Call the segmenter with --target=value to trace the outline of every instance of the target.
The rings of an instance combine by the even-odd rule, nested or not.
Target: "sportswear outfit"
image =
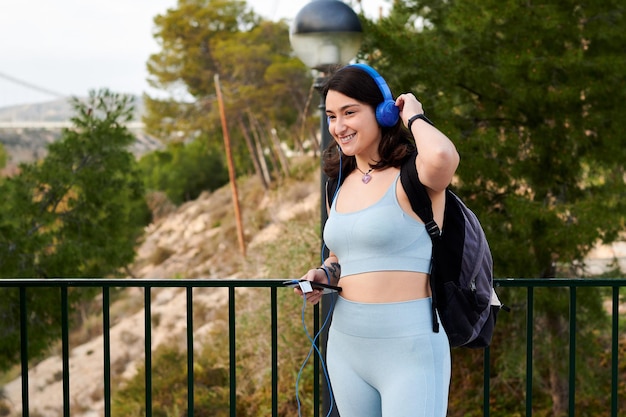
[[[450,347],[445,330],[441,327],[438,333],[433,332],[431,298],[389,303],[362,303],[350,301],[338,296],[335,306],[327,344],[327,363],[334,397],[341,417],[438,417],[446,415],[451,371]],[[432,242],[423,224],[404,212],[397,199],[396,190],[399,174],[384,195],[378,202],[362,210],[340,214],[336,209],[336,197],[332,203],[324,231],[324,239],[327,246],[337,257],[341,265],[342,277],[372,271],[408,271],[430,273],[432,248]]]

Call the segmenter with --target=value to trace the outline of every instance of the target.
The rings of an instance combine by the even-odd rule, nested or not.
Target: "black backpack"
[[[493,286],[493,263],[491,253],[483,230],[475,214],[450,190],[446,188],[443,234],[433,219],[432,204],[425,187],[420,181],[415,165],[415,153],[401,166],[401,182],[413,209],[424,222],[433,243],[431,278],[433,317],[433,332],[439,332],[438,313],[452,347],[485,348],[491,343],[497,314],[501,308],[509,311],[499,300]],[[329,179],[326,185],[327,202],[331,202],[337,186],[337,179]]]
[[[500,302],[493,286],[493,260],[485,234],[477,217],[451,189],[446,189],[444,216],[444,223],[441,231],[433,219],[432,204],[426,189],[419,179],[414,154],[401,166],[401,181],[413,209],[425,223],[428,232],[433,242],[433,250],[431,276],[431,285],[433,305],[433,330],[438,333],[439,325],[435,311],[437,311],[452,347],[484,348],[490,345],[495,325],[497,314],[501,309],[510,310]]]

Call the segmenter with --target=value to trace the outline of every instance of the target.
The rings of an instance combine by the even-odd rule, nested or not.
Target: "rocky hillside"
[[[294,231],[303,234],[304,238],[297,238],[303,246],[318,247],[318,238],[314,229],[315,222],[319,221],[319,172],[315,161],[299,162],[301,172],[266,191],[255,178],[239,181],[238,186],[246,243],[246,258],[241,255],[237,237],[230,185],[211,193],[202,194],[198,199],[176,208],[164,209],[156,220],[146,228],[145,236],[138,246],[136,262],[129,268],[133,278],[277,278],[265,269],[264,259],[268,245],[287,234],[288,223],[294,219],[303,219],[311,225],[309,230]],[[130,288],[123,297],[112,306],[111,347],[112,379],[118,383],[134,375],[143,362],[144,337],[143,330],[143,290]],[[70,392],[73,416],[84,417],[103,416],[103,364],[102,335],[97,335],[71,345],[70,370]],[[62,415],[62,366],[60,354],[55,354],[30,369],[29,375],[31,415],[56,417]],[[176,340],[184,340],[186,295],[183,288],[153,289],[152,313],[153,319],[152,349]],[[194,308],[204,310],[204,317],[215,317],[227,307],[227,290],[216,289],[194,294]],[[10,408],[12,417],[21,415],[21,378],[18,377],[4,386],[5,404]],[[195,332],[195,340],[200,340],[221,323],[208,319]],[[102,318],[94,318],[90,325],[97,330]]]

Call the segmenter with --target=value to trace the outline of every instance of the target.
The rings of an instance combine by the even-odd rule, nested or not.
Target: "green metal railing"
[[[272,416],[278,416],[278,334],[277,289],[282,287],[282,279],[258,280],[212,280],[110,279],[0,279],[0,288],[19,288],[20,301],[22,417],[29,417],[28,351],[27,324],[27,291],[32,288],[59,288],[61,293],[63,417],[70,417],[69,315],[68,289],[81,287],[102,288],[103,321],[104,416],[111,417],[111,385],[110,288],[144,288],[145,328],[145,408],[147,417],[152,417],[152,345],[151,288],[186,288],[187,386],[188,390],[187,415],[193,416],[194,408],[193,289],[203,287],[228,288],[230,415],[236,416],[237,369],[236,362],[236,329],[235,322],[236,288],[268,288],[270,296]],[[562,287],[570,289],[569,392],[569,416],[575,416],[576,334],[576,317],[577,289],[581,287],[612,287],[612,345],[611,416],[618,417],[618,365],[619,289],[626,286],[626,279],[518,279],[497,279],[494,285],[504,288],[527,288],[526,315],[527,319],[526,402],[526,416],[532,416],[533,344],[534,326],[528,324],[533,323],[534,293],[536,288]],[[483,415],[489,417],[490,373],[490,348],[484,350],[484,379]],[[319,417],[321,400],[320,371],[314,373],[314,416]],[[321,310],[316,305],[313,311],[313,330],[315,335],[320,330]],[[313,366],[320,370],[319,358],[315,354]],[[514,314],[521,313],[515,309]]]
[[[193,288],[228,288],[229,342],[229,351],[230,415],[235,417],[236,407],[237,378],[236,373],[235,288],[269,288],[271,301],[271,354],[272,416],[278,416],[278,375],[277,288],[283,288],[282,280],[211,280],[195,279],[191,280],[129,279],[0,279],[0,288],[17,287],[20,293],[21,378],[22,392],[22,417],[29,417],[28,359],[27,320],[28,309],[26,291],[31,288],[59,288],[61,292],[62,358],[63,416],[70,417],[69,316],[68,288],[101,288],[103,304],[104,398],[104,417],[111,417],[111,389],[110,288],[144,288],[145,328],[145,401],[146,417],[152,417],[152,358],[151,349],[152,345],[151,288],[185,288],[186,292],[187,383],[188,393],[187,404],[189,417],[194,414]],[[315,388],[314,397],[315,417],[319,416],[319,375],[315,374],[314,383]],[[314,332],[319,331],[319,307],[314,307]],[[319,370],[319,358],[314,358],[313,364]]]
[[[500,287],[527,288],[526,317],[526,338],[527,342],[526,353],[526,416],[532,416],[533,348],[534,326],[530,324],[534,322],[534,297],[536,288],[569,288],[569,341],[568,416],[575,416],[576,380],[576,364],[577,288],[602,287],[612,288],[611,340],[611,417],[618,417],[618,400],[619,318],[620,288],[626,287],[626,279],[589,279],[577,278],[569,279],[561,278],[545,279],[511,278],[495,280],[495,285]],[[490,350],[488,347],[485,351],[484,384],[484,416],[489,416],[489,358]]]

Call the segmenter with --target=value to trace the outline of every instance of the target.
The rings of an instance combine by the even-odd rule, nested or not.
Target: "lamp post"
[[[362,37],[362,27],[357,15],[348,5],[338,0],[312,0],[297,13],[290,29],[290,42],[295,53],[301,61],[317,72],[314,86],[320,94],[320,117],[321,153],[328,145],[332,139],[328,130],[324,97],[321,97],[321,91],[332,69],[338,65],[346,64],[355,57],[361,45]],[[321,179],[321,225],[323,226],[327,218],[325,188],[326,178],[322,170]]]
[[[321,93],[326,81],[332,70],[337,65],[346,64],[355,57],[361,45],[362,37],[362,27],[357,15],[349,6],[338,0],[312,0],[297,13],[290,29],[290,42],[295,53],[301,61],[316,72],[314,87],[320,94],[320,156],[332,140],[328,127],[325,104],[325,100]],[[325,185],[327,178],[321,168],[320,186],[321,198],[320,210],[321,230],[323,230],[327,218]],[[329,387],[324,383],[323,390],[323,406],[325,416],[331,407]],[[322,317],[326,318],[329,313],[332,295],[325,295],[322,300]],[[319,385],[319,361],[316,356],[314,363],[316,368],[314,383],[317,392]],[[327,334],[327,327],[320,336],[320,342],[325,358]],[[319,326],[319,313],[317,308],[315,314],[316,319],[315,328]],[[315,402],[315,417],[319,412],[319,404]],[[339,416],[335,408],[330,416]],[[327,258],[324,252],[321,257]]]

